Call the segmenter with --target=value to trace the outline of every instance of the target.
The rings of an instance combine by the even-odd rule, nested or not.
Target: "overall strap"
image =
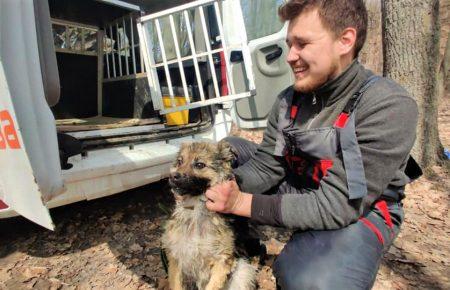
[[[365,82],[357,92],[350,98],[343,111],[335,123],[335,127],[339,130],[339,135],[344,165],[346,173],[348,190],[349,194],[349,199],[358,199],[367,195],[367,186],[361,152],[357,141],[355,123],[355,114],[352,114],[365,91],[375,82],[381,77],[372,75]]]
[[[350,114],[353,112],[360,100],[362,95],[366,92],[368,88],[372,86],[375,82],[382,78],[381,77],[377,75],[372,75],[368,77],[368,78],[358,91],[351,97],[343,111],[344,112]]]
[[[279,104],[278,121],[277,127],[276,142],[275,146],[274,155],[280,157],[284,156],[284,150],[286,143],[282,132],[285,128],[289,127],[291,122],[290,117],[291,112],[290,107],[294,98],[294,91],[292,88],[285,91],[281,97]]]
[[[354,94],[352,96],[349,100],[341,113],[335,123],[334,126],[338,128],[344,128],[346,125],[348,121],[349,117],[355,109],[359,102],[362,96],[369,87],[374,83],[382,77],[375,75],[371,75],[363,84],[359,90]]]
[[[294,96],[296,95],[293,96],[290,112],[290,121],[292,124],[295,120],[297,116],[299,107],[300,107],[301,95],[297,94],[299,95]]]

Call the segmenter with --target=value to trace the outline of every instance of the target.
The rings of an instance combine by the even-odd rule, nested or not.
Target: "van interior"
[[[191,134],[209,129],[213,121],[215,106],[206,106],[172,114],[178,121],[172,122],[168,121],[168,115],[162,115],[154,109],[136,24],[140,16],[152,13],[185,3],[190,1],[155,1],[67,0],[36,1],[35,7],[42,13],[36,13],[40,54],[48,57],[41,57],[41,63],[47,100],[56,120],[60,148],[71,153],[70,146],[77,148],[73,153],[109,146],[132,144],[154,140],[162,140],[186,134]],[[192,61],[183,63],[190,98],[194,100],[199,99],[199,90]],[[208,99],[212,91],[210,67],[206,58],[198,61],[201,73],[203,88]],[[178,63],[168,65],[172,86],[175,95],[182,95],[182,84]],[[163,96],[169,90],[163,66],[157,72]],[[217,29],[212,24],[208,29],[213,48],[220,45],[220,41],[216,41]],[[220,76],[220,56],[217,52],[213,57],[215,72]],[[53,84],[59,80],[59,96],[51,95],[52,75]],[[56,69],[51,67],[52,53],[56,59]],[[207,20],[215,15],[206,10]],[[203,37],[196,31],[194,37]],[[159,57],[155,49],[155,58]],[[180,26],[180,31],[187,28]],[[46,30],[51,27],[51,34]]]

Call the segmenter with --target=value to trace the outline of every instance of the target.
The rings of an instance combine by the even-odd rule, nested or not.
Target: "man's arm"
[[[395,89],[399,86],[388,80],[387,85],[367,92],[357,111],[356,133],[363,160],[368,190],[368,195],[362,199],[349,200],[344,166],[341,159],[337,159],[327,174],[322,180],[317,190],[302,190],[300,194],[296,193],[282,195],[262,196],[253,196],[251,217],[261,223],[282,226],[304,230],[309,229],[316,229],[316,230],[341,228],[357,220],[361,216],[363,210],[379,197],[393,179],[398,170],[406,161],[414,143],[418,112],[416,102],[409,97],[404,90]],[[384,95],[380,98],[380,94]]]
[[[249,161],[235,169],[233,173],[238,181],[241,190],[247,192],[260,194],[265,192],[279,183],[285,176],[285,167],[281,158],[274,156],[278,126],[278,122],[279,106],[280,100],[289,88],[278,96],[268,117],[267,126],[263,136],[263,139],[255,154]]]
[[[303,190],[299,193],[280,195],[253,195],[240,192],[237,187],[228,187],[228,190],[219,189],[219,197],[211,191],[206,192],[213,199],[207,206],[213,210],[218,209],[211,204],[223,197],[220,193],[227,192],[227,196],[233,196],[231,204],[219,200],[220,210],[218,211],[248,216],[261,223],[305,230],[310,229],[335,229],[343,227],[357,220],[361,214],[363,209],[381,195],[392,179],[396,172],[406,160],[414,143],[417,118],[417,106],[413,99],[406,96],[406,92],[397,95],[382,90],[372,91],[372,95],[386,93],[385,97],[381,99],[370,95],[367,91],[366,100],[358,109],[356,131],[363,159],[369,195],[363,199],[349,200],[344,167],[341,160],[337,160],[333,166],[322,180],[317,190]]]

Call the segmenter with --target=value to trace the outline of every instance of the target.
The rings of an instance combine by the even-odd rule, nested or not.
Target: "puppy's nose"
[[[179,173],[177,172],[173,174],[172,177],[174,181],[177,181],[181,179],[182,177],[183,176]]]

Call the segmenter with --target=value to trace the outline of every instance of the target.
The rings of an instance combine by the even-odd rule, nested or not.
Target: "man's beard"
[[[303,79],[299,81],[295,80],[293,86],[295,91],[297,91],[303,93],[310,93],[314,91],[315,91],[326,83],[330,80],[334,78],[333,75],[337,68],[337,64],[333,64],[328,72],[320,75],[311,76],[309,75],[305,78],[306,82],[302,82],[304,81]]]
[[[301,83],[297,81],[295,81],[294,86],[294,90],[303,93],[309,93],[314,91],[320,87],[325,83],[327,82],[328,78],[329,77],[325,75],[320,78],[316,78],[309,81],[305,83]]]

